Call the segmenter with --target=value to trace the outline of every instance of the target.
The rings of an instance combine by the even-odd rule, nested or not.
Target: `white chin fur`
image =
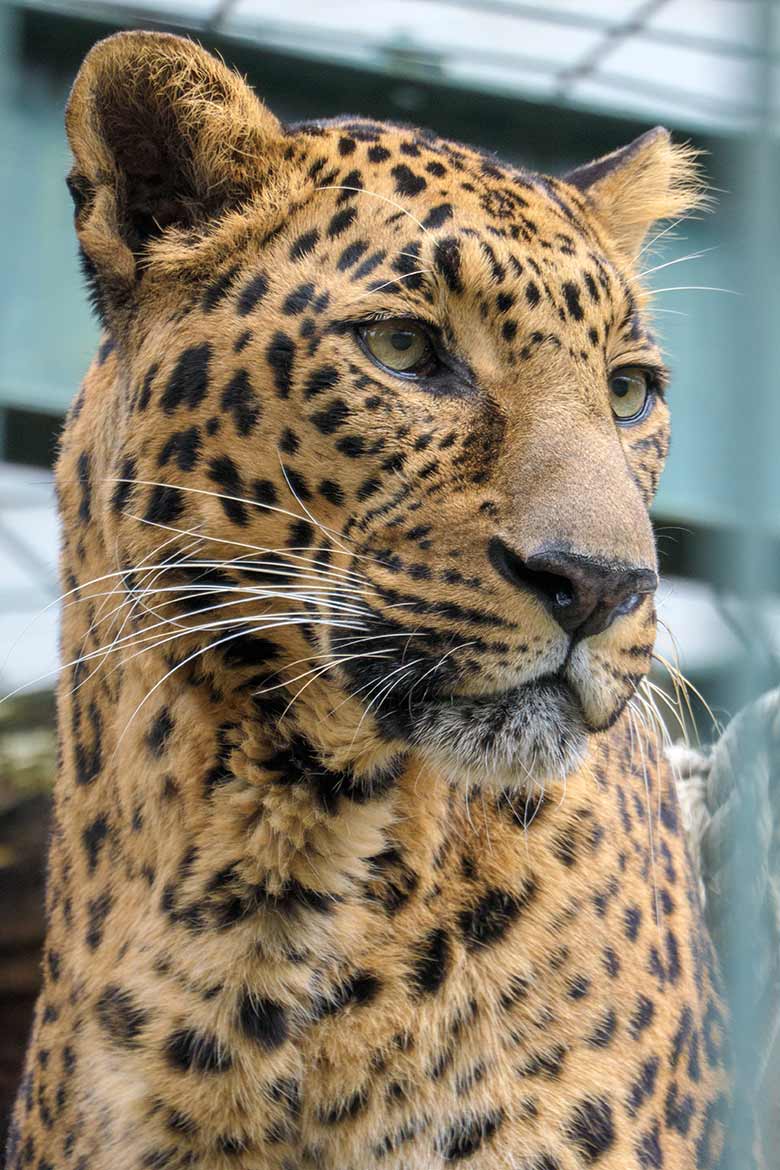
[[[468,782],[498,789],[527,788],[529,782],[541,785],[556,779],[563,779],[577,768],[585,758],[587,734],[576,699],[562,686],[553,681],[529,683],[498,697],[457,697],[427,704],[417,713],[413,741],[420,751],[445,767],[453,777],[463,777]]]

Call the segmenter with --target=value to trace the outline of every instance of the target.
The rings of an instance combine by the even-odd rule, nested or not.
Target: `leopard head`
[[[163,34],[122,33],[95,46],[75,83],[66,120],[75,163],[70,177],[83,260],[117,371],[103,401],[91,400],[87,457],[99,480],[93,514],[103,548],[150,583],[130,625],[169,637],[170,652],[238,668],[236,692],[278,705],[277,718],[297,721],[323,758],[359,769],[399,752],[416,751],[460,775],[503,784],[566,774],[579,764],[590,736],[615,722],[649,667],[655,632],[656,553],[648,513],[668,447],[667,373],[649,326],[639,258],[650,226],[700,202],[694,154],[659,128],[560,179],[527,172],[428,132],[355,118],[282,126],[237,75],[191,42]]]

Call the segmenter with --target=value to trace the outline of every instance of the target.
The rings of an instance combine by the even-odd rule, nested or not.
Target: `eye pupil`
[[[390,339],[392,346],[398,350],[405,351],[411,347],[415,339],[415,335],[410,332],[404,332],[398,331],[391,334]]]

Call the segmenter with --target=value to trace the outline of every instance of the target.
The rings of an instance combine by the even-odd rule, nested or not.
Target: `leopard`
[[[637,698],[653,659],[658,562],[649,511],[669,445],[668,375],[641,266],[655,232],[703,205],[700,155],[661,127],[560,177],[534,172],[422,129],[355,116],[283,125],[238,74],[189,38],[132,29],[96,43],[83,63],[66,106],[75,224],[86,280],[103,329],[99,349],[67,417],[56,468],[63,584],[58,719],[60,749],[49,854],[43,980],[12,1123],[8,1170],[588,1170],[715,1170],[729,1142],[728,1012],[717,960],[703,921],[672,777]]]

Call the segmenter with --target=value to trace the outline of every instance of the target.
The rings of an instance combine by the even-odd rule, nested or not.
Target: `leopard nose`
[[[596,560],[562,547],[546,546],[523,559],[497,536],[489,541],[488,552],[491,563],[498,573],[512,584],[536,595],[565,632],[579,638],[591,636],[604,631],[616,617],[633,612],[638,607],[645,596],[654,592],[658,584],[657,574],[652,569]]]

